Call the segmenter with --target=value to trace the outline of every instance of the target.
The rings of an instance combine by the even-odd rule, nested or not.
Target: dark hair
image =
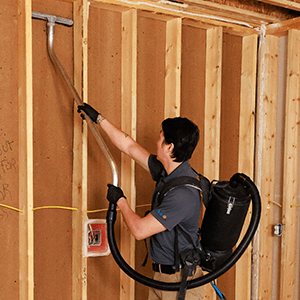
[[[165,140],[163,141],[167,144],[174,143],[174,149],[172,155],[172,159],[173,157],[175,162],[182,162],[187,160],[191,158],[193,152],[199,140],[199,130],[197,126],[193,122],[186,118],[177,117],[175,118],[171,118],[165,119],[162,123],[162,128],[164,135]]]

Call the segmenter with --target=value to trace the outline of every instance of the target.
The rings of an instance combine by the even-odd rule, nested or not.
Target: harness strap
[[[144,260],[142,264],[140,265],[143,267],[145,267],[147,263],[149,254],[147,243],[147,239],[144,239],[145,246],[146,250],[146,255]],[[145,216],[150,213],[150,210],[146,211],[144,216]]]
[[[188,278],[190,271],[190,269],[188,267],[184,266],[182,274],[182,278],[179,291],[178,294],[178,300],[184,300],[185,298],[187,288],[188,284],[187,278]]]
[[[197,249],[188,249],[180,253],[180,256],[183,263],[183,267],[182,276],[180,287],[178,295],[178,300],[184,300],[185,298],[186,291],[188,286],[188,282],[187,280],[189,276],[193,276],[195,274],[197,266],[200,265],[201,261],[201,254],[199,250]]]
[[[180,267],[179,268],[180,262],[179,252],[178,243],[178,226],[179,225],[175,226],[175,230],[174,247],[174,263],[176,271],[177,272],[179,271]]]
[[[162,202],[165,195],[169,192],[176,188],[186,186],[190,186],[199,190],[200,192],[201,199],[203,199],[202,190],[200,182],[198,179],[188,176],[181,176],[183,177],[178,177],[171,180],[165,183],[159,192],[156,201],[156,206],[159,206]]]
[[[140,265],[143,267],[145,267],[147,263],[148,259],[149,251],[148,250],[147,241],[145,238],[144,241],[146,249],[146,255],[144,260],[142,264]]]

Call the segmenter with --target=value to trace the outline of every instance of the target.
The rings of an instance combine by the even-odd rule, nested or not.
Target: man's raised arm
[[[88,104],[84,103],[84,105],[78,107],[78,112],[84,111],[87,116],[95,123],[100,125],[115,146],[122,152],[126,154],[133,159],[138,163],[145,169],[149,171],[148,164],[148,160],[150,153],[135,141],[127,134],[122,131],[112,124],[106,119],[98,112],[92,107]]]

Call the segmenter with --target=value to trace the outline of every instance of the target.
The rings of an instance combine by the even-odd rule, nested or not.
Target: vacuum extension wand
[[[83,105],[83,102],[77,92],[71,80],[56,55],[54,51],[53,41],[54,39],[54,31],[56,23],[58,23],[67,26],[73,26],[73,20],[69,19],[41,13],[32,11],[32,18],[46,20],[47,22],[48,46],[48,51],[50,58],[56,69],[58,69],[62,75],[77,105]],[[110,164],[112,170],[113,178],[113,185],[118,186],[118,173],[115,161],[114,160],[101,135],[96,127],[96,125],[89,117],[85,115],[85,119],[96,140]],[[115,211],[116,207],[114,206],[110,208]]]

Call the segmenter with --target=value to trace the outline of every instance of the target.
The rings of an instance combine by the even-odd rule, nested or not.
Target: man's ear
[[[172,142],[170,145],[169,143],[167,149],[170,155],[171,154],[172,154],[174,149],[174,145]]]

